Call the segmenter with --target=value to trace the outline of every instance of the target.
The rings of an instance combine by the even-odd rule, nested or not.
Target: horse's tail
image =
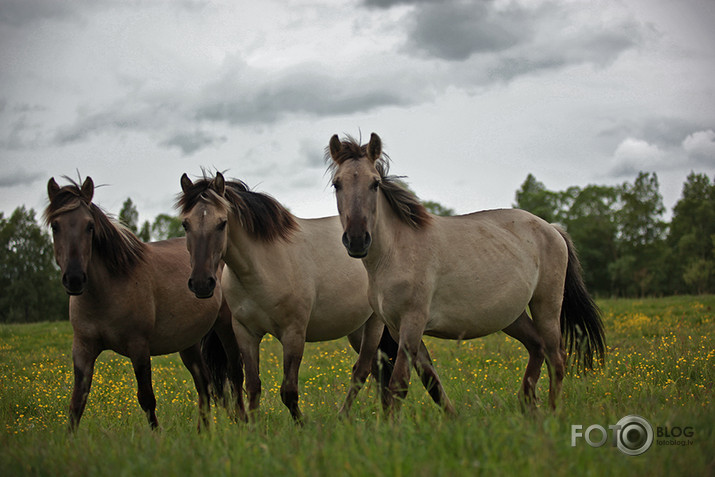
[[[582,365],[585,369],[594,368],[594,358],[596,358],[598,365],[602,366],[604,362],[606,342],[603,324],[601,318],[601,312],[587,291],[582,276],[581,266],[574,246],[568,234],[559,227],[556,227],[566,242],[568,250],[568,263],[567,267],[560,321],[564,345],[570,357],[574,357],[573,363],[578,368]]]
[[[203,337],[200,343],[201,353],[203,359],[209,373],[210,389],[213,397],[215,401],[223,400],[224,395],[225,385],[228,375],[228,359],[218,335],[213,328]]]

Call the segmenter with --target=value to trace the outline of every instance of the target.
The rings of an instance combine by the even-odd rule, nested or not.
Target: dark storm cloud
[[[178,132],[173,134],[167,139],[158,145],[169,148],[174,147],[179,148],[184,156],[189,156],[202,149],[212,146],[219,145],[226,142],[226,137],[213,135],[200,130],[192,131]]]
[[[5,188],[32,184],[43,177],[43,173],[38,171],[31,172],[20,168],[0,174],[0,188]]]
[[[229,66],[220,76],[218,80],[206,85],[201,91],[191,94],[178,90],[128,97],[96,108],[92,111],[80,109],[74,122],[60,127],[54,135],[53,144],[64,145],[86,140],[92,136],[105,133],[153,132],[165,137],[158,145],[169,148],[177,147],[187,156],[204,148],[222,143],[226,139],[203,132],[213,123],[222,123],[230,125],[258,125],[275,123],[290,115],[329,116],[369,111],[379,107],[411,105],[414,99],[411,93],[419,82],[411,83],[411,88],[404,87],[398,79],[383,81],[379,79],[331,76],[311,67],[294,68],[274,73],[253,70],[242,64]],[[420,101],[431,96],[422,93]]]
[[[441,1],[398,1],[366,0],[364,6],[386,8],[399,5],[412,5],[405,19],[403,51],[409,55],[452,62],[477,62],[472,66],[487,69],[481,81],[508,80],[532,72],[561,68],[570,64],[590,63],[601,65],[609,64],[623,52],[643,42],[646,28],[627,17],[605,20],[600,18],[598,9],[593,9],[593,15],[584,17],[582,7],[554,2],[545,2],[539,5],[499,4],[489,0]]]
[[[575,64],[607,65],[622,53],[642,41],[643,29],[623,16],[618,20],[601,21],[595,9],[593,19],[574,6],[547,2],[534,6],[496,4],[492,1],[369,1],[362,3],[376,15],[383,13],[378,9],[399,5],[413,6],[395,28],[405,39],[398,49],[356,59],[349,68],[335,68],[328,59],[266,70],[249,64],[241,58],[229,56],[194,92],[166,86],[159,92],[137,94],[136,90],[102,105],[80,106],[74,121],[55,130],[54,143],[62,145],[77,142],[100,133],[149,132],[161,138],[158,143],[161,147],[178,149],[186,156],[226,140],[205,133],[214,123],[232,126],[273,124],[294,116],[327,117],[369,112],[386,107],[409,107],[430,101],[451,87],[472,91],[488,85],[535,73],[557,70]],[[183,2],[186,9],[201,2]]]
[[[373,7],[386,9],[394,6],[403,5],[418,5],[431,3],[436,4],[444,4],[448,5],[450,3],[449,0],[364,0],[363,4],[368,7]]]
[[[444,5],[431,3],[420,6],[412,16],[406,45],[408,50],[446,60],[457,61],[465,60],[474,54],[488,52],[497,52],[505,50],[528,40],[532,33],[531,17],[522,10],[514,9],[503,11],[496,11],[490,2],[480,2],[459,3],[445,8]]]
[[[216,83],[206,88],[196,107],[196,119],[226,122],[230,124],[273,123],[290,114],[305,114],[315,116],[327,116],[369,111],[379,107],[408,105],[412,103],[407,92],[395,86],[395,82],[384,83],[354,76],[331,76],[320,71],[321,67],[313,65],[283,70],[277,73],[244,71],[240,78],[229,72]]]
[[[82,7],[81,3],[85,3],[88,7],[90,2],[76,2],[72,3],[68,2],[52,0],[2,0],[0,3],[0,24],[15,26],[23,26],[34,22],[38,20],[51,19],[65,19],[75,16],[78,9]]]
[[[41,20],[59,20],[64,21],[82,18],[93,10],[112,9],[136,9],[135,2],[127,2],[123,0],[106,0],[102,1],[92,0],[0,0],[0,24],[21,27]],[[177,0],[165,3],[173,8],[183,9],[189,11],[200,10],[208,4],[208,0]]]

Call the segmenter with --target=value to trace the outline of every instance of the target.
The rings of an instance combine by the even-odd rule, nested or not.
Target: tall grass
[[[259,419],[251,425],[233,423],[223,409],[213,409],[211,431],[197,433],[196,394],[190,376],[176,355],[152,358],[160,430],[152,433],[135,399],[136,385],[129,360],[108,351],[100,355],[86,411],[76,435],[67,434],[67,407],[72,384],[71,330],[67,322],[0,326],[0,475],[430,475],[714,475],[715,467],[713,388],[715,374],[715,295],[638,300],[601,300],[609,348],[605,369],[583,375],[572,373],[566,377],[561,401],[556,412],[546,410],[548,379],[545,369],[537,393],[544,401],[535,416],[521,414],[516,395],[528,357],[522,345],[503,334],[465,342],[425,340],[458,414],[454,419],[442,415],[415,378],[399,418],[393,420],[384,418],[374,386],[367,386],[359,396],[349,421],[337,417],[355,357],[345,340],[307,345],[300,376],[302,408],[307,419],[304,428],[294,426],[277,393],[282,375],[280,344],[270,338],[263,342],[260,371],[264,386]],[[599,424],[605,428],[631,413],[643,416],[656,428],[693,427],[694,433],[689,445],[658,445],[658,439],[645,454],[631,458],[609,444],[594,449],[581,439],[571,447],[571,426]]]

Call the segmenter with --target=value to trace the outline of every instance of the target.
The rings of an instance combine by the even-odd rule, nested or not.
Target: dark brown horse
[[[219,292],[211,300],[199,300],[185,287],[191,271],[184,238],[144,244],[126,228],[111,219],[92,201],[94,189],[93,180],[88,176],[81,186],[74,182],[61,188],[52,177],[48,183],[49,204],[45,212],[45,219],[52,229],[55,257],[62,274],[62,282],[69,296],[69,318],[74,331],[72,351],[75,377],[69,412],[70,430],[76,429],[85,408],[92,380],[95,361],[102,350],[112,350],[131,359],[138,386],[138,400],[152,428],[157,428],[156,401],[152,387],[150,356],[179,352],[183,362],[192,375],[199,396],[200,426],[208,424],[209,394],[209,373],[201,354],[199,342],[212,328],[219,337],[229,360],[229,374],[235,393],[239,395],[243,379],[238,348],[232,328],[230,312]],[[240,417],[246,417],[240,399],[237,410]]]

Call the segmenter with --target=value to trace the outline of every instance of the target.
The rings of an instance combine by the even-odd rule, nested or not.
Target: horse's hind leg
[[[140,352],[131,354],[131,360],[137,382],[137,396],[140,406],[147,416],[147,419],[152,429],[158,428],[158,421],[156,415],[156,401],[152,386],[151,369],[151,358],[147,345]]]
[[[537,330],[533,322],[524,311],[517,320],[503,330],[508,335],[520,341],[526,348],[529,354],[529,358],[519,395],[519,399],[523,411],[530,410],[534,410],[536,406],[536,396],[535,392],[536,384],[539,378],[544,359],[544,343]]]
[[[356,347],[359,353],[358,358],[352,370],[352,375],[351,384],[344,403],[339,413],[341,416],[347,416],[355,398],[362,387],[370,372],[373,363],[374,363],[384,326],[381,320],[373,313],[366,323],[361,329],[361,337],[360,344]],[[355,338],[354,334],[348,338],[355,349]]]
[[[448,415],[455,415],[455,410],[444,389],[440,379],[434,367],[428,351],[423,341],[421,341],[414,366],[425,388],[435,403],[443,409]]]
[[[235,319],[233,322],[233,328],[244,364],[245,372],[245,380],[248,403],[248,413],[249,419],[253,419],[255,415],[254,411],[258,409],[260,401],[261,389],[262,385],[259,372],[260,352],[260,343],[263,336],[256,336],[249,331],[245,326]]]
[[[532,301],[529,306],[532,313],[534,325],[543,341],[545,349],[545,355],[550,379],[549,396],[549,403],[551,408],[555,410],[557,401],[561,391],[563,379],[565,374],[565,351],[562,344],[560,325],[561,293],[557,296],[554,296],[552,300],[538,301]]]
[[[231,312],[227,304],[224,302],[221,307],[215,327],[227,357],[227,365],[229,378],[236,401],[236,417],[243,421],[247,421],[247,415],[244,407],[243,392],[243,383],[244,379],[242,358],[233,329]]]
[[[182,361],[191,374],[198,393],[198,402],[200,418],[198,428],[200,431],[202,426],[208,427],[209,423],[210,400],[208,386],[208,379],[209,373],[205,363],[201,355],[199,343],[191,347],[181,351],[180,354]]]
[[[74,385],[69,408],[69,431],[75,431],[78,426],[86,405],[91,386],[95,361],[99,354],[99,351],[89,343],[83,342],[75,336],[73,343],[73,357],[74,379]]]

